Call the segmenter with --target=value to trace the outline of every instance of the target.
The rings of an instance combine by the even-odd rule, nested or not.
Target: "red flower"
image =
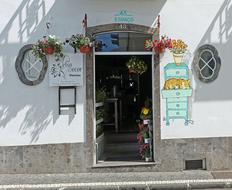
[[[144,45],[145,47],[145,49],[152,48],[153,48],[156,53],[159,54],[163,53],[164,52],[166,48],[171,49],[172,47],[171,39],[166,36],[161,36],[161,39],[160,40],[156,40],[156,38],[153,42],[151,46],[151,42],[153,41],[149,40],[146,40]]]

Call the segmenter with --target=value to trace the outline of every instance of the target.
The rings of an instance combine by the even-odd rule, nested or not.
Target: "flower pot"
[[[143,124],[147,125],[145,124],[150,124],[150,119],[144,119],[143,122]]]
[[[49,47],[43,49],[44,53],[48,55],[52,55],[54,52],[54,48],[49,46]]]
[[[175,64],[178,66],[181,64],[184,54],[182,53],[178,53],[180,54],[173,53],[173,56]]]
[[[150,138],[144,138],[144,143],[150,143]]]
[[[131,69],[129,69],[129,73],[132,74],[137,74],[137,72],[135,70]]]
[[[165,49],[165,47],[155,47],[154,49],[156,53],[156,54],[160,54],[164,53]]]
[[[145,157],[145,161],[147,162],[151,161],[151,157]]]
[[[89,53],[91,49],[88,45],[86,46],[84,46],[80,47],[80,52],[83,53]]]

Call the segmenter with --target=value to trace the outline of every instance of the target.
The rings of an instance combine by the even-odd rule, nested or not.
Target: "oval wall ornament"
[[[195,72],[199,80],[203,82],[208,83],[214,81],[218,76],[220,69],[221,65],[221,61],[217,51],[215,47],[211,45],[207,44],[204,45],[198,48],[196,55],[195,54],[193,64]]]
[[[47,71],[48,65],[48,63],[45,55],[41,60],[41,58],[35,57],[32,51],[33,44],[27,44],[21,48],[16,59],[15,63],[15,67],[18,74],[20,80],[25,84],[30,86],[40,84],[43,80]]]

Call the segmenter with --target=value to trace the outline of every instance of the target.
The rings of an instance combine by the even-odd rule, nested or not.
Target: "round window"
[[[17,57],[15,64],[16,70],[20,79],[24,84],[29,85],[36,85],[42,82],[46,73],[48,65],[47,60],[45,55],[42,59],[35,56],[32,52],[32,44],[28,44],[21,48]]]
[[[202,46],[197,50],[197,52],[194,58],[194,69],[200,81],[205,82],[210,82],[214,81],[217,77],[218,76],[221,64],[221,61],[217,51],[215,47],[207,44]]]

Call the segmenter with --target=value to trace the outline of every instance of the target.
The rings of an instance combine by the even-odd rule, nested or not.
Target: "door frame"
[[[86,138],[85,145],[87,150],[85,153],[87,163],[87,167],[90,167],[96,165],[96,148],[95,144],[96,138],[95,131],[95,64],[95,53],[93,50],[92,53],[86,55],[85,65],[86,73],[86,124]],[[160,77],[159,56],[150,53],[152,56],[152,85],[153,119],[153,158],[155,162],[159,162],[160,158],[160,145],[161,141],[160,124]],[[109,24],[95,26],[91,27],[87,27],[86,32],[86,36],[91,38],[97,34],[101,33],[114,32],[130,32],[139,33],[150,34],[154,37],[159,38],[159,32],[157,28],[152,28],[147,26],[132,24],[126,24],[115,23]],[[130,55],[130,52],[125,52],[121,54],[125,54]],[[140,52],[136,52],[137,54]]]

